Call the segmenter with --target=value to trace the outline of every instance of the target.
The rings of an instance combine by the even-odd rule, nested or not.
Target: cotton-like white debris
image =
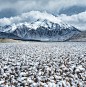
[[[84,42],[75,43],[77,42],[70,43],[66,42],[63,43],[59,42],[50,42],[52,43],[47,42],[43,43],[44,42],[27,42],[25,43],[1,43],[0,46],[0,86],[3,87],[85,87],[86,85],[86,43]]]
[[[0,81],[0,84],[4,83],[4,81]]]

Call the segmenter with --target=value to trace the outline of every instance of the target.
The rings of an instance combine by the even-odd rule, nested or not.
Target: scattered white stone
[[[5,87],[16,87],[14,86],[23,87],[36,87],[40,86],[47,87],[77,87],[78,84],[81,87],[85,87],[86,83],[85,84],[86,76],[86,61],[85,57],[86,53],[86,43],[54,43],[46,43],[30,42],[28,43],[1,43],[0,46],[0,86]]]

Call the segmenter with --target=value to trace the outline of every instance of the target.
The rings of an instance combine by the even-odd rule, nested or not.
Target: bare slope
[[[10,39],[0,39],[0,43],[1,43],[12,42],[10,43],[15,42],[23,42],[23,41]]]
[[[74,41],[79,42],[85,42],[86,40],[86,31],[84,31],[72,37],[65,41],[70,41],[70,42]]]

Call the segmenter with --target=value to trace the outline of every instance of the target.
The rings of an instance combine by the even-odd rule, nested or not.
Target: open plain
[[[0,86],[3,87],[86,87],[86,42],[25,42],[21,43],[0,43]]]

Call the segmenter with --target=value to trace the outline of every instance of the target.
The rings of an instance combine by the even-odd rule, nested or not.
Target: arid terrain
[[[7,39],[2,39],[4,38],[0,39],[0,43],[6,43],[11,42],[9,43],[18,42],[24,42],[20,40],[19,40]]]

